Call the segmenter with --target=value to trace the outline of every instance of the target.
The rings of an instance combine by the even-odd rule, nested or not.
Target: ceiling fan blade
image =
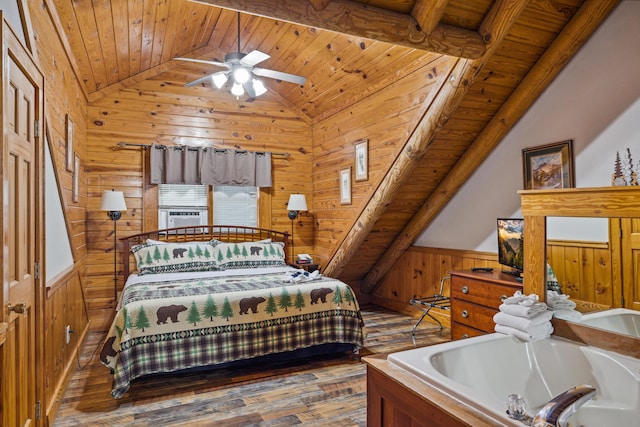
[[[254,98],[257,96],[256,95],[255,91],[251,82],[247,82],[243,84],[243,87],[249,98]]]
[[[191,87],[202,84],[203,83],[210,82],[211,80],[211,76],[214,74],[210,74],[190,82],[187,83],[183,86],[187,87]]]
[[[245,66],[252,67],[261,62],[265,60],[270,58],[270,55],[257,50],[253,50],[253,51],[249,53],[240,59],[240,63]]]
[[[227,63],[215,61],[204,60],[193,58],[187,58],[179,57],[174,59],[178,60],[192,62],[199,63],[221,67],[228,68],[229,70],[230,66]]]
[[[305,77],[273,70],[267,69],[258,68],[254,68],[253,71],[256,75],[294,83],[302,85],[307,81]]]

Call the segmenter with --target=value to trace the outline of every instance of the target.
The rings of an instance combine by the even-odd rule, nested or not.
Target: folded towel
[[[499,312],[493,317],[494,323],[507,326],[527,332],[541,324],[549,322],[553,315],[553,311],[547,310],[537,314],[530,318],[521,317],[512,315],[503,312]]]
[[[507,298],[502,302],[505,304],[517,304],[527,298],[526,296],[521,293],[521,291],[516,291],[513,296]]]
[[[500,311],[508,314],[521,317],[530,318],[534,316],[547,310],[547,305],[542,302],[538,302],[528,306],[517,304],[502,304],[498,307]]]
[[[575,310],[571,309],[554,309],[553,312],[553,317],[560,319],[571,321],[580,321],[582,317],[581,313]]]
[[[552,334],[553,330],[551,323],[542,323],[534,328],[531,332],[525,332],[515,328],[498,324],[495,325],[494,329],[496,332],[515,336],[523,340],[528,341],[533,341],[539,339],[547,338]]]
[[[308,281],[320,278],[321,275],[318,269],[310,273],[302,269],[289,273],[287,273],[287,277],[288,281],[299,282],[304,281]]]
[[[569,295],[565,294],[560,294],[555,291],[547,291],[547,302],[548,306],[554,309],[562,309],[571,310],[575,309],[576,305],[574,301],[569,300]]]

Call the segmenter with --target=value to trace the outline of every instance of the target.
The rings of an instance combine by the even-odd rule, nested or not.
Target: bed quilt
[[[293,280],[287,273],[265,273],[167,281],[127,284],[123,292],[120,306],[101,351],[100,360],[114,373],[112,396],[119,399],[127,392],[132,380],[147,374],[171,372],[194,367],[212,365],[330,343],[342,343],[353,344],[355,350],[364,344],[364,327],[358,304],[350,287],[339,280],[322,276],[315,279],[301,282]]]

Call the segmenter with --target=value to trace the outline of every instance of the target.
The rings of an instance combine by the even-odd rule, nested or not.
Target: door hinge
[[[40,262],[38,261],[36,261],[34,265],[34,278],[36,279],[40,279]]]
[[[36,420],[40,420],[41,416],[41,401],[37,401],[35,407],[35,418]]]
[[[39,120],[35,120],[34,123],[35,128],[34,131],[34,136],[37,138],[41,137],[40,136],[40,122]]]

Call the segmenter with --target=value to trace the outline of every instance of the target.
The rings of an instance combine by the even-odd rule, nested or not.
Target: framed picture
[[[366,181],[368,178],[368,140],[363,140],[355,143],[355,181]]]
[[[74,154],[74,168],[72,184],[72,202],[77,203],[79,200],[79,181],[80,169],[79,164],[80,162],[78,154]]]
[[[74,172],[74,161],[75,163],[74,155],[75,155],[73,142],[74,124],[72,120],[68,114],[66,116],[66,170],[70,172]]]
[[[340,171],[339,181],[340,189],[340,205],[346,205],[351,204],[351,167],[349,167]]]
[[[523,169],[524,189],[528,190],[535,189],[572,188],[575,186],[574,167],[574,163],[572,147],[572,140],[567,140],[561,142],[535,147],[523,149]]]

